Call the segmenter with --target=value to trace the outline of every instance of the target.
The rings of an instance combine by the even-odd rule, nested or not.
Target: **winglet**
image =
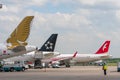
[[[78,52],[76,51],[73,56],[73,57],[77,57],[76,56]]]
[[[105,42],[99,49],[95,54],[102,54],[107,53],[109,49],[110,41],[108,40],[109,41],[105,41]]]

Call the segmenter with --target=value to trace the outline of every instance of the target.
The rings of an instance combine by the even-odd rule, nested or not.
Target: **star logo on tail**
[[[48,41],[45,45],[46,49],[53,49],[53,43],[52,43]]]

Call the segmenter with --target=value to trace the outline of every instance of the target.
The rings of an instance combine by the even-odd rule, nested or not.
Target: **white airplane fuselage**
[[[36,48],[37,47],[33,46],[28,45],[24,47],[24,50],[20,50],[16,51],[18,50],[7,49],[7,46],[3,45],[1,46],[0,47],[0,60],[12,57],[17,56],[28,53],[29,52],[37,50],[36,49]]]
[[[96,61],[109,58],[112,56],[108,54],[78,54],[74,59],[73,57],[73,61],[78,62],[89,62]]]
[[[3,60],[6,61],[22,61],[20,60],[27,61],[33,61],[35,58],[36,53],[37,52],[34,51],[30,52],[26,54],[22,55],[9,58]],[[61,55],[57,52],[39,52],[39,54],[44,54],[39,56],[44,56],[42,57],[47,60],[49,58],[56,57],[54,56]],[[40,58],[41,57],[39,57],[39,58]]]
[[[109,58],[112,56],[108,54],[77,54],[76,57],[72,58],[72,61],[79,62],[87,62],[96,61]],[[56,58],[56,60],[62,58],[72,57],[74,55],[72,54],[63,54],[59,55],[53,58],[51,58],[51,60],[55,60]]]

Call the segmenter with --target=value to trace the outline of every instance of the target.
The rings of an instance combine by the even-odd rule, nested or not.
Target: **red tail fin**
[[[74,57],[76,57],[77,53],[77,51],[76,51],[73,56]]]
[[[110,41],[106,41],[101,47],[95,54],[103,54],[107,52],[108,52],[109,49]]]

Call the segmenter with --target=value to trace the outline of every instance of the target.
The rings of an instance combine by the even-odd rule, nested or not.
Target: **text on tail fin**
[[[95,54],[102,54],[108,52],[110,43],[110,41],[106,41]]]

